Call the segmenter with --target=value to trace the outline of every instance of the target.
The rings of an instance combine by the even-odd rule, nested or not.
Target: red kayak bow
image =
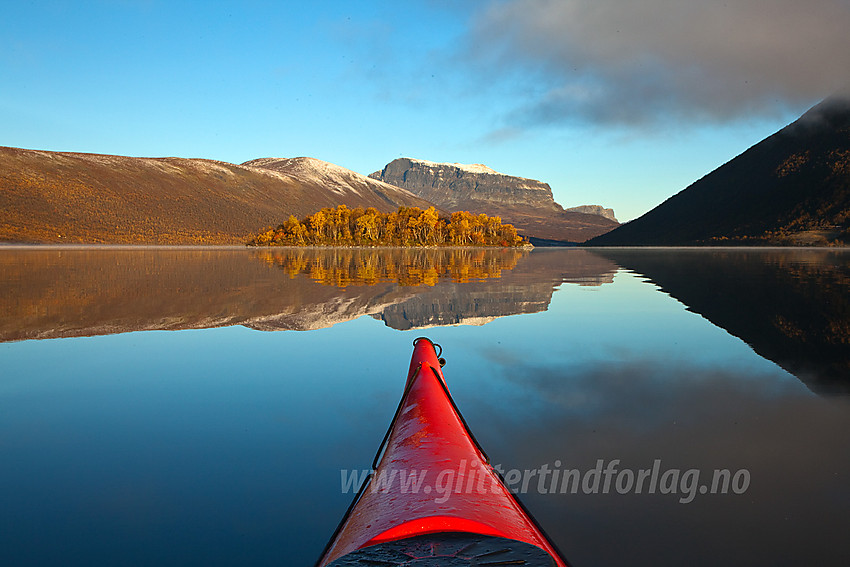
[[[421,338],[414,340],[414,349],[403,397],[373,464],[373,473],[367,478],[319,560],[316,567],[408,566],[523,565],[527,566],[568,567],[565,561],[516,497],[507,488],[472,435],[450,396],[441,369],[442,360],[430,339]]]

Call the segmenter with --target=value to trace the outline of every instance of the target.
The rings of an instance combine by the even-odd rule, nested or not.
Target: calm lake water
[[[0,250],[0,565],[313,565],[354,495],[341,490],[341,472],[368,468],[401,394],[414,338],[425,335],[442,345],[446,377],[457,404],[493,462],[506,470],[578,470],[582,475],[615,462],[618,471],[682,471],[666,490],[550,492],[532,479],[521,497],[562,552],[577,567],[654,565],[850,565],[847,515],[850,500],[850,252],[827,250],[487,250],[24,249]],[[716,468],[736,474],[737,490],[701,493],[683,475],[708,485]]]

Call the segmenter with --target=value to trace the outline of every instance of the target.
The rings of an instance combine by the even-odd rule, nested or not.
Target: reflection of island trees
[[[423,210],[417,207],[400,207],[397,212],[383,213],[372,207],[350,209],[345,205],[340,205],[336,208],[325,208],[300,220],[293,215],[277,227],[260,233],[249,241],[249,245],[264,246],[350,245],[433,246],[443,245],[466,246],[520,246],[527,243],[511,224],[503,224],[500,217],[483,214],[475,215],[465,211],[453,212],[450,217],[440,216],[433,206]]]
[[[502,270],[511,270],[527,252],[515,249],[492,250],[473,248],[434,249],[410,248],[386,249],[342,248],[329,250],[291,248],[284,251],[271,250],[259,252],[258,258],[270,265],[278,266],[292,278],[304,274],[317,283],[339,287],[355,285],[373,285],[384,282],[391,282],[406,286],[434,286],[442,278],[458,283],[501,277]]]

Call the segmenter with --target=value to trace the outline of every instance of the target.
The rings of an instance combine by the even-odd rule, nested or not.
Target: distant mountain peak
[[[406,197],[414,199],[419,199],[415,194],[403,188],[376,180],[338,165],[311,157],[278,158],[268,157],[246,161],[241,166],[265,169],[284,174],[304,182],[322,185],[339,194],[352,193],[360,194],[361,188],[368,188],[383,193],[400,193]]]
[[[483,164],[442,163],[412,158],[399,158],[390,162],[381,170],[370,174],[370,178],[401,187],[447,211],[466,211],[500,216],[504,222],[513,224],[524,235],[544,240],[581,242],[619,226],[610,210],[592,206],[573,211],[565,211],[554,199],[551,187],[543,181],[503,174]]]
[[[579,205],[581,206],[572,207],[565,209],[565,212],[574,212],[601,216],[610,220],[617,222],[614,210],[611,208],[606,208],[600,205]]]
[[[359,177],[365,177],[358,173],[332,163],[310,157],[301,157],[285,158],[267,157],[255,159],[241,163],[242,166],[266,169],[293,174],[309,174],[330,177],[336,176]]]

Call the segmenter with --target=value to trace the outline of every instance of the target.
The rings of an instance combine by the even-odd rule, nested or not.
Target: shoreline
[[[22,243],[0,242],[0,250],[43,249],[55,249],[70,250],[75,249],[88,250],[103,249],[116,250],[120,249],[131,250],[265,250],[281,249],[286,250],[327,249],[392,250],[453,250],[471,249],[494,250],[500,249],[521,250],[606,250],[766,250],[850,250],[850,245],[838,246],[791,246],[773,245],[761,246],[757,245],[741,246],[732,245],[716,246],[681,245],[657,246],[628,245],[620,246],[589,246],[580,244],[573,246],[536,246],[530,245],[513,247],[491,246],[366,246],[348,245],[332,246],[320,245],[298,246],[255,246],[240,244],[161,244],[55,243]]]
[[[228,245],[170,244],[108,244],[100,243],[88,244],[80,243],[72,244],[50,243],[39,243],[29,244],[0,242],[0,251],[12,249],[61,249],[65,250],[76,249],[108,249],[147,250],[156,249],[199,250],[268,250],[343,249],[376,250],[466,250],[470,249],[491,250],[529,250],[537,248],[532,246],[505,247],[501,246],[361,246],[351,245],[329,246],[318,245],[302,246],[252,246],[241,244]]]

